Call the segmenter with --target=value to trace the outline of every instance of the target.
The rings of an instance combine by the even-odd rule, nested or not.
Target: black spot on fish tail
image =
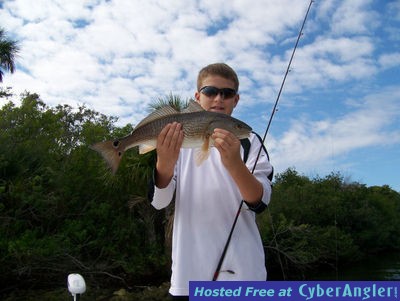
[[[105,141],[97,143],[89,147],[92,149],[98,152],[103,157],[114,174],[116,173],[122,157],[124,153],[124,149],[120,149],[121,145],[121,141],[119,140],[107,140],[109,141]]]
[[[116,148],[120,145],[120,141],[118,140],[114,140],[113,142],[113,146]]]

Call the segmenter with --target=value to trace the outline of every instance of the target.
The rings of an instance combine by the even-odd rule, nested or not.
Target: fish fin
[[[200,166],[209,156],[210,137],[206,137],[202,146],[196,153],[195,161],[197,166]]]
[[[91,149],[96,151],[104,158],[111,170],[113,174],[115,174],[119,166],[121,159],[123,155],[124,151],[123,149],[120,149],[120,141],[118,140],[110,140],[108,141],[100,142],[90,146]]]
[[[195,100],[190,100],[187,107],[182,110],[182,113],[189,113],[196,112],[205,111],[198,102],[194,101]]]
[[[162,107],[161,108],[156,110],[150,114],[136,125],[135,129],[139,127],[149,123],[157,119],[159,119],[163,117],[172,115],[179,114],[179,112],[175,109],[172,107],[168,105]]]
[[[153,150],[157,148],[153,145],[146,144],[142,144],[140,145],[139,146],[139,154],[144,154]]]
[[[200,166],[209,156],[209,150],[204,151],[203,149],[198,149],[195,156],[195,162],[197,166]]]

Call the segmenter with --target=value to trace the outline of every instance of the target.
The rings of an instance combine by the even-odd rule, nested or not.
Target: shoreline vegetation
[[[136,300],[163,300],[166,296],[170,264],[170,219],[173,208],[157,211],[147,202],[148,179],[152,176],[155,157],[154,152],[140,156],[133,150],[127,153],[116,175],[111,174],[101,157],[87,147],[95,142],[129,134],[133,127],[130,123],[123,127],[116,127],[117,118],[107,116],[84,107],[73,108],[68,105],[48,106],[35,94],[26,93],[21,96],[19,107],[10,101],[0,108],[0,294],[1,300],[46,300],[46,294],[55,289],[61,296],[56,300],[71,300],[69,293],[58,288],[64,284],[69,273],[83,274],[89,289],[80,300],[128,300],[133,294],[152,293],[152,299],[135,294]],[[369,187],[345,178],[338,172],[321,177],[310,178],[300,174],[292,167],[274,178],[274,189],[270,206],[257,219],[267,256],[267,267],[272,280],[306,280],[314,270],[334,271],[380,254],[400,249],[400,193],[386,185]],[[18,299],[21,292],[43,293],[40,298]],[[0,98],[8,99],[13,95],[0,89]],[[96,290],[105,294],[88,299]],[[118,291],[126,297],[112,295]]]

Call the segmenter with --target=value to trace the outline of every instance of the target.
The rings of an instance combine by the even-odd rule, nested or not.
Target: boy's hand
[[[214,140],[214,145],[219,151],[221,156],[221,160],[224,166],[229,170],[238,166],[242,161],[240,154],[240,140],[230,132],[222,129],[217,128],[212,135],[212,139]]]
[[[232,177],[240,191],[242,198],[252,204],[257,204],[261,200],[263,193],[263,187],[262,185],[249,170],[243,161],[240,155],[240,141],[238,138],[228,131],[220,129],[215,129],[212,137],[214,140],[214,144],[220,153],[222,162]]]
[[[175,165],[178,159],[181,146],[182,146],[184,136],[181,124],[175,122],[166,125],[161,131],[157,139],[157,145],[156,149],[157,153],[156,174],[156,183],[157,187],[162,188],[166,187],[169,183],[173,175]]]

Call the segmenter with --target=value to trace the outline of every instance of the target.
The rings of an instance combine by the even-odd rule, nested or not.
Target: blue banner
[[[247,301],[273,301],[328,301],[332,300],[351,301],[394,301],[399,300],[400,286],[400,281],[191,281],[189,285],[190,295],[190,301],[224,301],[228,300]]]

